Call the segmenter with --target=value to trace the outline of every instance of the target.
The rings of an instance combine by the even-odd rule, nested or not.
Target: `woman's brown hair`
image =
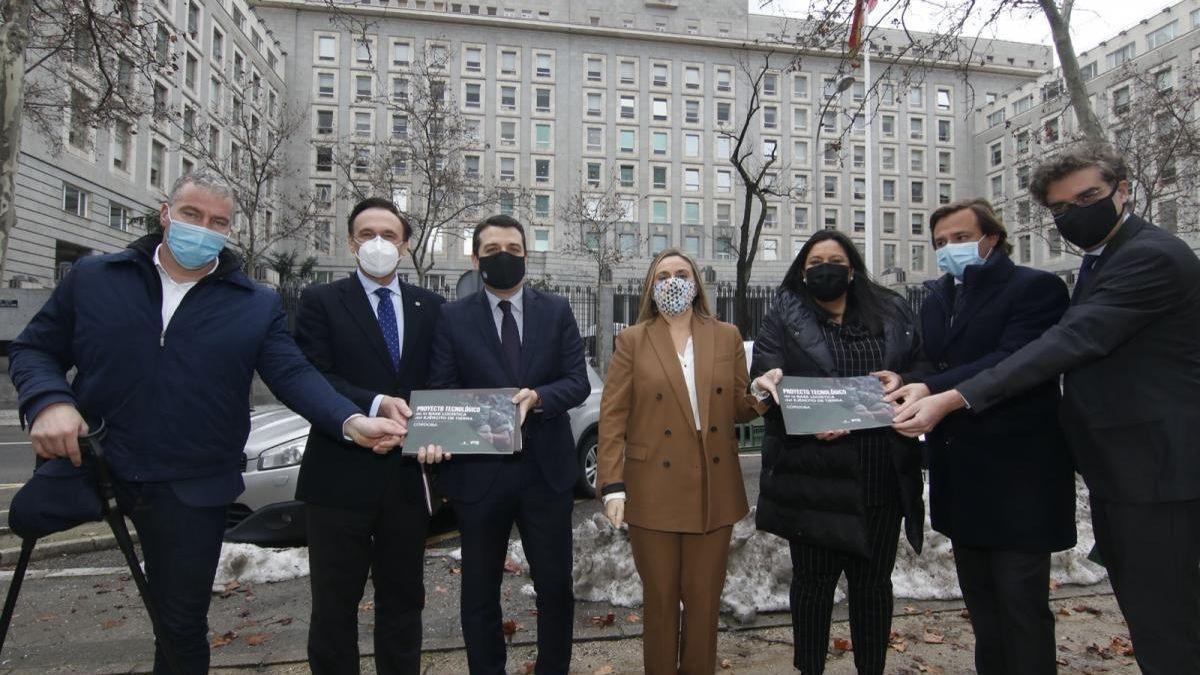
[[[696,263],[692,257],[677,247],[669,247],[661,251],[655,256],[650,265],[644,281],[642,294],[640,302],[637,323],[649,322],[660,314],[653,298],[653,290],[656,270],[661,261],[669,257],[678,257],[683,259],[689,264],[694,282],[696,286],[696,294],[692,302],[693,312],[704,319],[712,316],[707,294]]]

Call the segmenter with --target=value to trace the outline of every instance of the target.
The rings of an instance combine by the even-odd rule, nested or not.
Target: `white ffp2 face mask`
[[[373,277],[384,277],[393,273],[399,265],[400,255],[398,247],[394,244],[385,240],[377,235],[375,238],[360,245],[356,256],[360,267],[367,274]]]

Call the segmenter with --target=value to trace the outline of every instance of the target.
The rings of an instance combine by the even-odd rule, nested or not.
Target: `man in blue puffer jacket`
[[[224,529],[226,507],[240,494],[242,452],[249,430],[249,394],[255,369],[278,398],[324,432],[382,453],[402,442],[405,425],[386,418],[372,418],[336,392],[306,360],[289,335],[280,296],[243,275],[238,255],[224,249],[234,214],[233,188],[213,174],[197,171],[180,178],[159,211],[165,234],[144,236],[122,252],[80,259],[10,348],[10,375],[17,389],[22,423],[28,426],[37,456],[80,463],[78,437],[103,419],[107,427],[106,455],[118,482],[118,499],[138,530],[153,597],[179,664],[186,673],[208,672],[207,611]],[[156,650],[155,673],[168,672],[161,650]],[[65,375],[72,367],[78,370],[70,384]]]

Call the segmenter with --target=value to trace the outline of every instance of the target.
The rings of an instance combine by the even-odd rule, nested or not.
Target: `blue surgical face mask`
[[[180,266],[189,270],[197,270],[212,263],[217,257],[227,241],[228,236],[200,226],[177,220],[172,218],[166,236],[166,242],[173,257]]]
[[[961,280],[967,266],[983,264],[986,259],[979,255],[979,243],[983,240],[981,239],[973,242],[949,243],[936,250],[936,256],[938,267],[944,273],[949,273],[955,278]]]

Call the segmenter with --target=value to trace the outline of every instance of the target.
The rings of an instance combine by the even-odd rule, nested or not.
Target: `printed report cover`
[[[411,392],[409,405],[414,413],[408,422],[408,433],[402,450],[403,454],[415,455],[421,446],[440,445],[444,451],[455,454],[512,454],[521,450],[522,437],[517,406],[510,401],[518,390],[514,388],[497,389],[439,390],[419,390]]]
[[[784,376],[778,387],[782,414],[788,435],[809,435],[839,429],[866,429],[890,426],[894,413],[891,405],[883,400],[884,394],[882,385],[876,377],[827,378],[794,377]]]

